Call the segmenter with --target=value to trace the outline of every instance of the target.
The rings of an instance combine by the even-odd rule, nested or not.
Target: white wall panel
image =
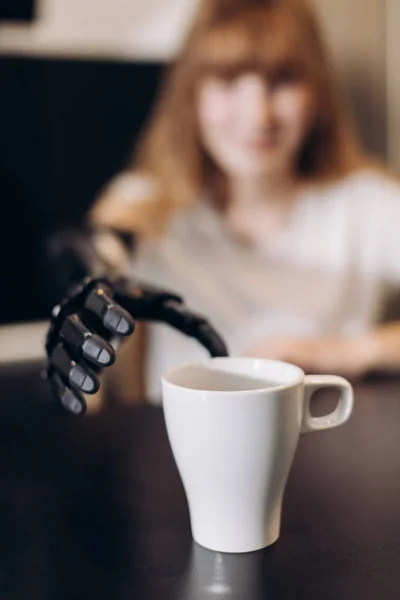
[[[37,0],[37,19],[30,25],[9,23],[0,25],[0,52],[10,52],[90,57],[135,58],[154,60],[165,60],[175,53],[197,4],[197,0]]]

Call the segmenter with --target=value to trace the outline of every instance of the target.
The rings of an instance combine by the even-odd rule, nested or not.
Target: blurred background
[[[47,280],[43,249],[46,237],[56,228],[81,221],[100,188],[126,164],[152,104],[164,67],[174,54],[196,7],[196,0],[39,0],[0,0],[0,193],[2,212],[0,223],[1,274],[0,319],[1,324],[36,322],[47,318],[52,305],[51,283]],[[400,35],[400,0],[316,0],[330,44],[338,63],[346,92],[365,145],[400,170],[400,101],[400,72],[397,46]]]

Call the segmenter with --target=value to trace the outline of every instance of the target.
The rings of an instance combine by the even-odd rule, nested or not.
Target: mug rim
[[[300,384],[304,381],[305,373],[300,367],[288,362],[264,358],[240,357],[211,357],[199,361],[184,363],[171,368],[164,372],[161,378],[162,383],[174,388],[182,390],[189,390],[196,393],[215,395],[227,394],[231,395],[256,394],[264,394],[267,392],[272,392],[281,391],[293,388]],[[290,382],[267,387],[244,390],[216,390],[193,388],[175,383],[169,380],[172,375],[177,372],[185,369],[204,366],[210,363],[221,362],[234,361],[234,360],[242,362],[259,362],[271,365],[283,365],[288,366],[296,370],[298,374],[297,377]]]

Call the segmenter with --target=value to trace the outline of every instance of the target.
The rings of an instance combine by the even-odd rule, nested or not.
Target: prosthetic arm
[[[53,309],[51,323],[46,342],[47,362],[47,377],[55,397],[68,412],[77,415],[83,415],[87,409],[84,394],[92,394],[97,392],[100,384],[98,375],[101,370],[110,366],[115,362],[119,341],[134,333],[135,321],[163,322],[195,339],[207,349],[211,356],[227,356],[227,349],[223,341],[205,318],[189,311],[185,306],[182,298],[170,292],[140,285],[127,278],[93,277],[87,276],[78,284],[73,287],[63,301]]]

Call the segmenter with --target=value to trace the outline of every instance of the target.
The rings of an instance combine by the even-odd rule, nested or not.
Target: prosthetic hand
[[[116,348],[121,339],[134,333],[135,321],[156,321],[166,323],[185,334],[198,340],[209,352],[212,356],[227,356],[226,345],[205,318],[188,311],[180,297],[165,291],[137,286],[131,281],[123,279],[113,282],[107,279],[86,278],[70,292],[66,299],[53,310],[51,325],[47,338],[46,347],[48,359],[47,376],[54,394],[65,410],[76,415],[83,415],[87,409],[84,394],[94,394],[99,388],[98,374],[101,370],[113,364],[116,359]]]

